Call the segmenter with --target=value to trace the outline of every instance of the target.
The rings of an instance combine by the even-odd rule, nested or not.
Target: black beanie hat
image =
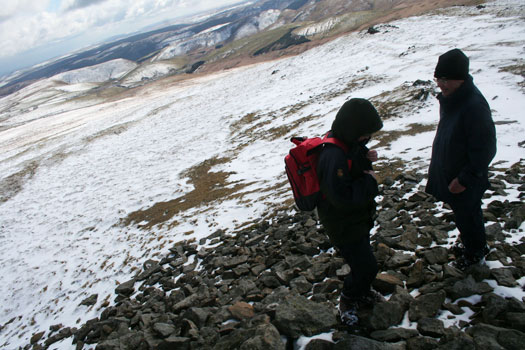
[[[377,111],[374,107],[368,100],[360,98],[353,98],[346,102],[345,102],[338,112],[332,125],[332,131],[335,137],[341,140],[347,144],[355,143],[360,136],[371,134],[381,129],[384,126]]]
[[[439,57],[438,62],[435,69],[434,77],[455,80],[465,80],[468,78],[469,66],[469,59],[461,50],[457,49],[453,49],[445,53]]]

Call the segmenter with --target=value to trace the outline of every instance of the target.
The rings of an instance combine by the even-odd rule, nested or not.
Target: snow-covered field
[[[282,161],[292,144],[287,140],[293,135],[318,135],[328,130],[338,108],[350,97],[377,98],[415,80],[431,80],[438,55],[458,46],[470,57],[474,80],[491,105],[498,135],[498,167],[505,168],[525,157],[524,147],[517,144],[525,140],[525,103],[523,77],[503,68],[524,65],[525,49],[525,4],[520,0],[502,0],[488,3],[485,8],[457,7],[378,26],[380,33],[371,35],[364,32],[348,35],[297,56],[222,72],[177,83],[164,80],[147,85],[131,96],[115,100],[71,98],[90,86],[53,85],[48,81],[0,99],[0,330],[0,349],[14,349],[28,344],[30,336],[57,324],[73,327],[97,316],[103,302],[113,303],[115,284],[129,280],[135,269],[148,259],[165,252],[177,241],[191,238],[200,239],[219,229],[230,231],[281,206],[290,198]],[[378,149],[383,163],[397,157],[422,172],[428,166],[434,130],[402,137]],[[439,103],[431,96],[427,101],[403,115],[385,120],[386,132],[408,130],[412,124],[437,125]],[[166,214],[159,224],[151,226],[145,213],[156,204],[176,200],[185,211]],[[212,176],[227,173],[224,194],[213,192],[196,194],[203,176]],[[97,292],[99,300],[94,307],[79,306],[82,300]],[[74,348],[68,340],[53,346],[62,349]],[[204,170],[204,175],[191,177],[191,170]],[[522,230],[512,232],[514,241],[524,235]],[[508,200],[517,200],[517,191],[511,191]],[[522,298],[525,294],[519,288],[511,292]],[[192,198],[204,200],[201,206],[191,202]],[[130,222],[130,218],[146,218],[141,222]]]

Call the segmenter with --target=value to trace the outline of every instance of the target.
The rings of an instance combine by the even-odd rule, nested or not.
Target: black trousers
[[[365,296],[370,289],[370,287],[378,272],[377,262],[370,246],[370,235],[365,235],[357,241],[338,247],[340,253],[351,269],[351,272],[345,277],[343,290],[343,294],[350,298],[359,298]]]
[[[486,236],[482,210],[481,207],[481,200],[478,201],[462,203],[450,203],[452,209],[454,213],[456,225],[460,233],[460,238],[465,248],[466,254],[472,256],[481,256],[486,245]]]

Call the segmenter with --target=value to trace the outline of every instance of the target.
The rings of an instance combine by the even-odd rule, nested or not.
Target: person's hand
[[[378,160],[378,154],[376,150],[369,150],[366,156],[369,161],[374,162]]]
[[[378,181],[377,176],[373,170],[365,170],[364,173],[372,176],[377,182],[377,179]]]
[[[454,178],[451,182],[448,187],[449,191],[454,194],[458,194],[461,193],[466,190],[466,187],[460,184],[458,178]]]

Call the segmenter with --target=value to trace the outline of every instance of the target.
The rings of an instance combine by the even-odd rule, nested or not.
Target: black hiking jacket
[[[369,101],[357,97],[346,102],[339,110],[334,120],[329,136],[341,140],[348,148],[347,153],[341,148],[331,144],[326,144],[320,152],[317,168],[317,172],[323,197],[317,207],[319,218],[325,229],[333,245],[341,247],[358,241],[368,234],[373,225],[376,205],[374,198],[378,193],[378,185],[373,176],[363,172],[372,169],[372,163],[367,159],[368,148],[365,146],[366,142],[358,143],[359,137],[371,135],[381,129],[383,125],[381,119],[376,110]],[[347,164],[351,159],[351,167]]]
[[[353,144],[347,154],[340,147],[330,144],[326,144],[320,154],[317,168],[317,172],[320,182],[320,186],[323,197],[317,207],[320,220],[325,228],[330,239],[335,246],[341,246],[358,240],[368,233],[373,224],[376,208],[374,197],[378,194],[378,185],[374,177],[362,171],[372,169],[371,163],[366,157],[368,149],[365,145]],[[349,170],[348,163],[349,158],[352,162]]]
[[[451,96],[446,97],[441,94],[437,95],[440,103],[440,118],[432,150],[432,156],[428,174],[428,179],[426,191],[438,199],[451,204],[467,204],[479,202],[484,192],[489,188],[488,173],[488,167],[496,153],[496,133],[489,106],[486,100],[474,84],[471,75]],[[455,177],[467,189],[459,194],[453,194],[447,189],[450,183]]]

